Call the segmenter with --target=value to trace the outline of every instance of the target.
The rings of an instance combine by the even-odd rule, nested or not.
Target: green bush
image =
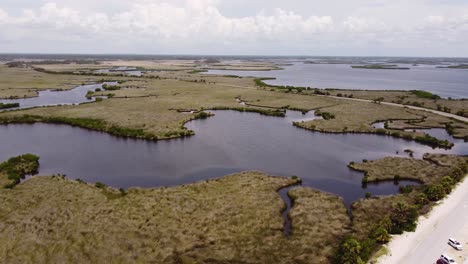
[[[0,164],[0,172],[6,174],[7,178],[12,181],[3,187],[8,188],[12,188],[19,184],[21,180],[27,175],[35,174],[38,172],[39,164],[39,157],[35,155],[31,154],[26,154],[20,156],[14,157]]]
[[[407,186],[400,186],[399,189],[400,193],[407,194],[412,192],[413,190],[413,186],[409,185],[405,185]]]
[[[108,186],[106,185],[105,184],[100,182],[96,182],[95,185],[95,187],[102,189],[104,189]]]
[[[400,234],[406,231],[414,231],[416,227],[416,223],[418,215],[417,208],[414,206],[409,205],[403,202],[398,202],[392,206],[390,215],[391,225],[392,225],[390,231],[393,234]]]
[[[442,98],[438,95],[430,93],[430,92],[418,90],[412,90],[411,92],[416,95],[416,96],[421,98],[437,100]]]
[[[390,236],[386,227],[381,224],[377,224],[371,231],[369,237],[381,244],[384,244],[390,241]]]
[[[441,184],[437,184],[439,185],[430,185],[425,188],[424,193],[429,200],[432,201],[438,201],[444,198],[446,194],[445,189]]]
[[[362,250],[362,246],[358,240],[352,237],[346,237],[340,245],[335,255],[334,262],[334,263],[345,264],[363,264],[365,263],[362,259],[360,255]]]
[[[424,144],[435,147],[440,147],[449,148],[453,145],[447,140],[440,140],[427,134],[423,135],[425,136],[420,136],[415,138],[415,141],[420,142],[418,143]]]
[[[4,109],[15,108],[20,106],[20,103],[0,103],[0,109]]]
[[[315,112],[316,117],[317,116],[321,116],[324,120],[328,120],[333,119],[335,118],[335,114],[329,112],[325,112],[318,110]]]
[[[443,187],[446,194],[449,194],[452,190],[456,182],[453,178],[449,176],[446,176],[442,178],[441,183],[442,187]]]
[[[414,203],[420,206],[422,206],[428,204],[430,202],[425,193],[419,193],[415,198]]]

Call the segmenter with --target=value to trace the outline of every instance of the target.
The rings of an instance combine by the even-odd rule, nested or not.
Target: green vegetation
[[[277,78],[256,78],[254,81],[256,86],[261,87],[275,87],[277,86],[272,86],[265,83],[264,81],[267,80],[274,80]]]
[[[38,172],[39,164],[39,157],[35,155],[31,154],[27,154],[15,157],[14,157],[0,164],[0,182],[4,183],[7,182],[4,186],[6,188],[12,188],[19,184],[21,180],[27,175],[34,174]]]
[[[362,252],[362,247],[359,241],[353,237],[352,236],[348,236],[340,245],[338,250],[335,256],[334,263],[339,264],[363,264],[365,263],[360,256]]]
[[[434,154],[425,154],[423,160],[404,158],[386,158],[359,164],[355,163],[349,167],[365,172],[363,181],[372,182],[407,179],[419,181],[422,185],[400,186],[400,194],[359,200],[352,205],[353,210],[352,214],[353,222],[352,227],[354,238],[360,246],[359,252],[355,252],[354,257],[359,257],[362,261],[367,262],[374,252],[378,252],[383,244],[388,243],[390,234],[401,234],[402,232],[415,230],[417,218],[430,210],[433,203],[443,198],[452,191],[456,183],[462,179],[468,172],[468,157],[464,157]]]
[[[151,140],[156,140],[159,138],[156,136],[145,132],[141,129],[136,129],[124,128],[109,124],[106,122],[101,120],[88,118],[78,118],[56,117],[48,117],[33,115],[15,115],[17,116],[5,117],[0,117],[0,124],[23,123],[36,123],[40,122],[45,123],[61,124],[65,124],[102,132],[106,132],[112,135],[120,137],[126,137],[139,138]]]
[[[423,135],[425,136],[420,136],[415,138],[415,141],[420,143],[435,147],[449,148],[453,147],[453,143],[452,143],[447,140],[440,140],[427,134]]]
[[[441,99],[441,97],[439,95],[433,94],[429,92],[420,90],[412,90],[411,93],[412,93],[418,97],[421,98],[436,100]]]
[[[20,106],[20,103],[0,103],[0,109],[4,109],[15,108]]]
[[[315,111],[315,113],[316,116],[321,116],[324,120],[328,120],[333,119],[335,118],[335,114],[332,113],[319,110]]]
[[[113,91],[120,90],[121,88],[120,86],[114,85],[109,85],[105,83],[105,84],[102,85],[102,88],[106,91]]]

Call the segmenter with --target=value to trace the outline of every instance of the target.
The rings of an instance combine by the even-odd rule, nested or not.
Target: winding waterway
[[[405,156],[403,149],[412,149],[415,153],[414,157],[421,157],[422,153],[431,152],[461,154],[468,154],[468,145],[459,141],[452,150],[432,149],[417,143],[385,136],[358,134],[329,134],[312,132],[292,126],[292,121],[304,118],[301,113],[289,111],[286,118],[264,116],[254,113],[244,113],[232,111],[213,111],[216,115],[206,120],[198,120],[188,123],[187,127],[195,131],[196,135],[188,138],[157,142],[119,138],[106,134],[63,125],[40,124],[0,126],[0,160],[25,153],[33,153],[41,156],[40,174],[45,175],[60,173],[92,182],[100,181],[112,186],[125,188],[135,186],[144,187],[167,186],[185,184],[247,170],[260,170],[275,175],[291,176],[296,175],[303,179],[303,185],[310,186],[342,196],[347,204],[364,196],[367,191],[376,194],[394,194],[399,188],[391,183],[369,185],[366,190],[361,187],[362,174],[348,169],[346,165],[351,161],[360,161],[364,159],[375,159],[387,156],[397,156],[396,151]]]

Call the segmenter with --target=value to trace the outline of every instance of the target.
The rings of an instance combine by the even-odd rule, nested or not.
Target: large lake
[[[468,69],[448,69],[438,68],[434,65],[422,65],[418,66],[408,65],[399,65],[405,67],[410,67],[410,70],[384,70],[354,69],[348,64],[306,64],[298,62],[290,66],[284,66],[284,70],[266,71],[236,71],[210,70],[207,74],[225,74],[243,76],[268,77],[273,77],[277,80],[269,80],[265,82],[272,85],[285,85],[322,88],[358,89],[381,90],[426,90],[437,94],[443,97],[462,98],[468,98]]]
[[[99,181],[115,187],[125,188],[135,186],[144,187],[167,186],[191,183],[200,180],[223,176],[227,174],[248,170],[260,170],[271,174],[288,176],[297,175],[303,179],[303,184],[340,195],[348,203],[364,196],[367,191],[376,194],[389,194],[397,192],[398,186],[388,183],[377,185],[369,185],[367,189],[362,189],[361,184],[362,174],[348,169],[346,165],[351,161],[360,161],[364,159],[375,159],[387,156],[404,156],[403,151],[408,148],[416,151],[415,157],[419,158],[425,152],[468,154],[468,144],[457,140],[454,148],[450,150],[432,149],[417,143],[385,136],[358,134],[329,134],[307,131],[293,126],[292,121],[304,118],[301,113],[289,111],[286,118],[264,116],[254,113],[243,113],[232,111],[214,111],[215,116],[205,120],[198,120],[188,123],[187,127],[195,131],[196,135],[188,138],[154,142],[150,141],[118,138],[106,134],[64,125],[41,124],[0,126],[0,160],[26,153],[34,153],[41,156],[40,174],[47,175],[62,173],[71,178],[79,178],[92,182]]]

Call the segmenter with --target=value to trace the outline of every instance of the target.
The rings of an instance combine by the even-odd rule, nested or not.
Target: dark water
[[[189,138],[155,142],[118,138],[106,134],[63,125],[53,125],[45,124],[0,126],[0,160],[25,153],[34,153],[41,156],[40,174],[47,175],[58,173],[66,174],[71,178],[79,178],[92,182],[100,181],[112,186],[125,188],[133,186],[148,187],[180,185],[246,170],[260,170],[275,175],[291,176],[296,175],[303,179],[303,185],[310,186],[342,196],[347,203],[363,197],[367,191],[376,194],[390,194],[398,192],[398,186],[388,183],[369,185],[367,189],[361,189],[362,174],[348,169],[346,165],[351,161],[359,161],[363,159],[375,159],[387,156],[396,156],[396,150],[400,153],[409,148],[415,151],[415,157],[419,157],[425,152],[468,154],[468,147],[466,143],[458,143],[451,151],[437,150],[415,143],[383,136],[358,134],[328,134],[311,132],[291,126],[292,120],[304,118],[299,112],[288,112],[288,118],[268,117],[253,113],[242,113],[231,111],[213,111],[217,116],[204,120],[188,122],[187,127],[196,131],[196,135]]]
[[[102,88],[102,84],[94,84],[88,85],[79,86],[73,89],[69,90],[59,91],[47,90],[39,92],[38,97],[27,98],[21,99],[4,99],[0,100],[1,103],[20,103],[20,108],[11,108],[14,109],[18,109],[29,108],[39,106],[67,105],[84,103],[85,102],[90,102],[96,100],[93,98],[89,99],[85,98],[88,91],[93,91],[98,88]],[[116,83],[107,83],[111,85]]]
[[[319,88],[360,89],[379,90],[426,90],[437,94],[443,97],[462,98],[468,98],[468,70],[458,69],[444,69],[438,68],[434,65],[425,65],[415,66],[402,64],[399,66],[410,67],[412,70],[381,70],[355,69],[351,68],[349,64],[313,64],[295,63],[295,65],[284,67],[284,70],[272,71],[234,71],[212,70],[207,73],[212,74],[231,74],[241,76],[272,77],[278,78],[275,80],[269,80],[264,82],[273,85],[286,85]]]

